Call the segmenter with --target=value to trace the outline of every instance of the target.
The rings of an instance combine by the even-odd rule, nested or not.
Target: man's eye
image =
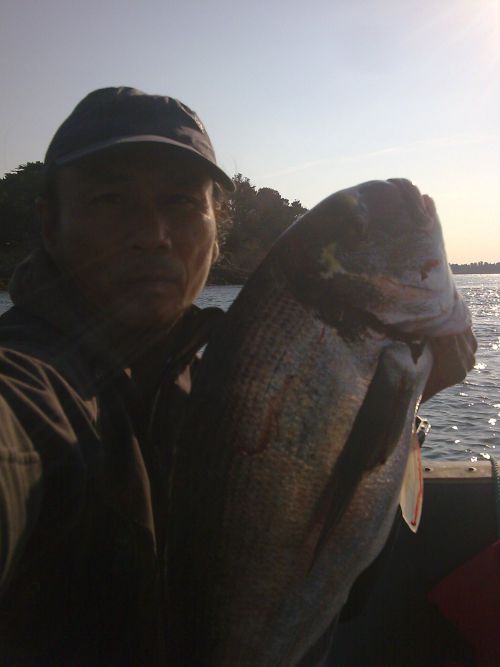
[[[117,205],[123,202],[123,197],[121,193],[113,192],[104,192],[96,195],[91,199],[92,203],[100,205]]]
[[[172,206],[176,206],[197,208],[201,208],[201,201],[195,197],[190,195],[182,194],[178,194],[174,195],[170,195],[167,199],[167,203]]]

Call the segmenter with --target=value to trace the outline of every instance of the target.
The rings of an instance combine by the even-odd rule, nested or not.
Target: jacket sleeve
[[[76,511],[84,491],[85,469],[75,428],[79,421],[88,428],[88,412],[76,393],[50,365],[28,354],[14,350],[0,348],[0,595],[2,594],[33,530],[41,524],[45,535],[56,534]]]

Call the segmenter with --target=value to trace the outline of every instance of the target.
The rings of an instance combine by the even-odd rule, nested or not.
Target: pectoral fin
[[[411,448],[400,494],[400,505],[403,518],[412,532],[416,533],[419,525],[422,511],[423,499],[423,477],[420,445],[416,433],[413,433],[412,438]]]
[[[326,540],[331,534],[352,498],[359,483],[366,472],[385,462],[391,454],[399,441],[408,418],[413,419],[414,415],[408,413],[415,389],[416,366],[412,360],[409,348],[404,344],[397,343],[383,350],[376,370],[347,441],[334,467],[329,485],[319,505],[314,524],[320,523],[322,530],[317,543],[313,565]]]

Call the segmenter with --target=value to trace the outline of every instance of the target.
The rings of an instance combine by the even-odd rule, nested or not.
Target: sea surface
[[[431,422],[431,429],[424,444],[423,454],[426,459],[465,461],[475,461],[491,457],[500,458],[500,274],[456,275],[455,281],[459,290],[463,295],[472,312],[474,332],[478,340],[478,348],[475,367],[463,382],[444,390],[421,406],[420,414]],[[226,310],[240,291],[241,286],[208,286],[196,301],[201,306],[217,306]],[[10,306],[8,295],[0,291],[0,313]]]

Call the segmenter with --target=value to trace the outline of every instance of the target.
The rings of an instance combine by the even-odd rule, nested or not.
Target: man
[[[0,665],[39,665],[165,665],[164,635],[169,621],[164,617],[163,562],[171,447],[190,383],[189,367],[197,350],[207,339],[217,314],[192,307],[218,254],[216,223],[223,189],[232,190],[232,182],[217,165],[209,137],[195,113],[175,99],[148,95],[130,88],[106,88],[87,95],[57,131],[46,153],[46,189],[37,203],[43,246],[17,268],[10,287],[14,307],[0,319]]]

